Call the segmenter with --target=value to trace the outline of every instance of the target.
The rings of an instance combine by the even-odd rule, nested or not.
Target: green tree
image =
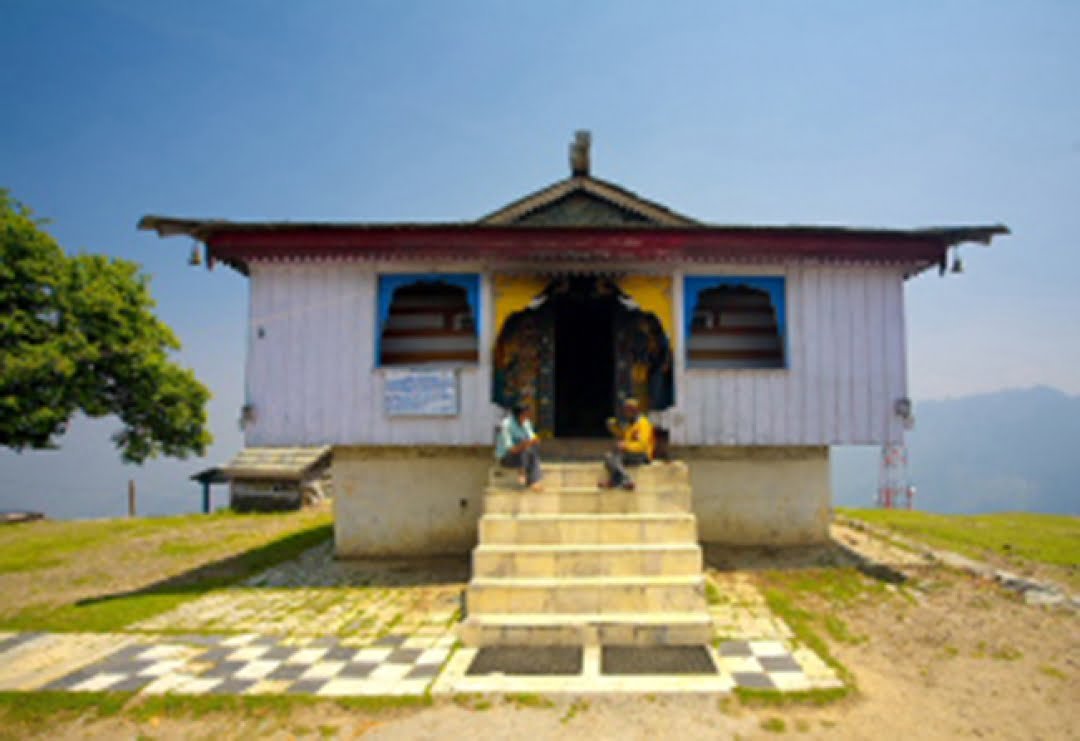
[[[124,426],[112,437],[125,462],[139,463],[159,455],[178,457],[204,453],[212,438],[207,428],[206,406],[211,394],[191,372],[171,361],[168,353],[181,347],[174,333],[152,313],[156,305],[149,292],[148,279],[133,262],[96,255],[68,256],[25,207],[0,188],[0,445],[18,450],[54,447],[76,411],[95,418],[115,414]]]

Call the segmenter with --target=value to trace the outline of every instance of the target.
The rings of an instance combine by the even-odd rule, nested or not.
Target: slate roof
[[[327,462],[331,454],[331,448],[327,446],[294,448],[265,447],[245,448],[222,469],[229,479],[252,479],[301,480],[314,468]]]

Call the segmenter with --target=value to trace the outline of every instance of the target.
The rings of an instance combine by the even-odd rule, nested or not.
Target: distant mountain
[[[1080,515],[1080,396],[1071,396],[1050,387],[1033,387],[951,399],[915,403],[916,427],[908,436],[910,481],[917,487],[916,508],[945,513],[970,513],[1009,510]],[[872,506],[876,495],[880,451],[873,449],[835,449],[833,453],[834,502],[846,506]]]

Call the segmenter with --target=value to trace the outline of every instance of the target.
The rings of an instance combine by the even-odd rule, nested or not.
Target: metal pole
[[[134,479],[129,479],[128,486],[128,517],[136,517],[136,487]]]
[[[211,501],[210,498],[210,481],[204,481],[203,484],[202,510],[204,514],[209,514]]]

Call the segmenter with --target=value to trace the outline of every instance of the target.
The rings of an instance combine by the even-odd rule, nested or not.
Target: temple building
[[[909,417],[904,311],[904,282],[927,270],[944,270],[951,252],[964,243],[986,244],[1008,229],[999,225],[897,230],[827,226],[759,226],[706,224],[591,175],[588,135],[580,132],[570,148],[571,175],[474,221],[446,223],[348,223],[244,222],[145,216],[139,228],[194,238],[208,265],[226,264],[251,280],[244,420],[246,445],[253,448],[331,448],[336,549],[344,557],[468,552],[476,543],[497,423],[513,403],[529,404],[549,454],[590,455],[604,449],[605,422],[628,396],[638,399],[660,430],[665,457],[686,463],[700,541],[750,545],[809,544],[827,539],[831,502],[829,446],[899,444]]]

